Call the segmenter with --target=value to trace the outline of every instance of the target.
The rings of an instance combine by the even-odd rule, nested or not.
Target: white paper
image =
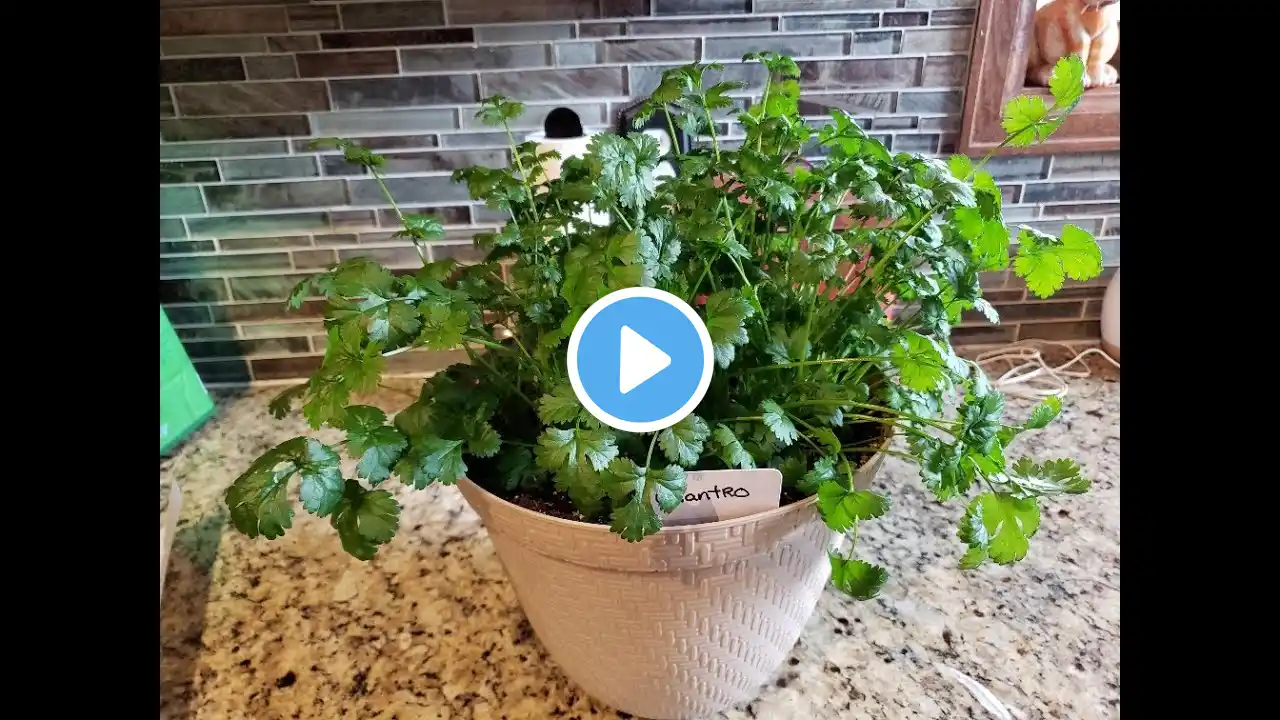
[[[733,519],[777,508],[780,503],[782,476],[777,469],[765,468],[752,470],[730,470],[690,471],[686,473],[686,492],[684,500],[673,512],[664,518],[664,526],[685,525]]]

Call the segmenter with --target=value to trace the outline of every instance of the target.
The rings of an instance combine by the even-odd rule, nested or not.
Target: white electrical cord
[[[1008,363],[1009,369],[992,381],[993,387],[1007,394],[1036,399],[1040,399],[1052,395],[1062,398],[1068,394],[1069,386],[1067,378],[1087,378],[1092,374],[1082,360],[1089,355],[1097,354],[1119,369],[1120,363],[1098,348],[1089,348],[1075,355],[1071,360],[1055,367],[1046,363],[1044,358],[1037,346],[1046,345],[1074,348],[1067,343],[1034,339],[1016,342],[1010,345],[979,354],[974,362],[991,376],[987,366],[999,362]],[[1082,369],[1067,370],[1078,363]]]

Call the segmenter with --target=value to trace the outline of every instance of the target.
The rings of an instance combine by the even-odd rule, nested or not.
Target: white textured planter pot
[[[821,521],[814,498],[739,519],[665,529],[639,543],[626,543],[603,526],[553,518],[506,502],[465,479],[457,483],[465,498],[482,518],[524,610],[539,639],[568,676],[594,698],[636,716],[658,720],[689,720],[706,717],[757,695],[793,647],[827,583],[830,571],[827,553],[840,538]],[[885,456],[877,455],[855,474],[855,485],[862,490],[869,486]]]

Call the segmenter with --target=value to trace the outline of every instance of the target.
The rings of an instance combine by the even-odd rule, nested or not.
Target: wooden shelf
[[[1050,97],[1048,89],[1024,85],[1027,52],[1036,8],[1036,0],[981,0],[970,64],[958,149],[962,153],[975,156],[984,155],[996,148],[1006,135],[999,121],[1006,101],[1020,93]],[[1090,89],[1075,110],[1048,141],[1026,148],[1001,148],[995,154],[1051,154],[1118,150],[1120,146],[1120,86]]]

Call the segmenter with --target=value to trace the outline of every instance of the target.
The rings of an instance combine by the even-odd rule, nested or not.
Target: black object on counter
[[[544,121],[544,130],[546,139],[564,139],[581,137],[584,133],[583,125],[577,113],[568,108],[560,107],[551,111]]]

